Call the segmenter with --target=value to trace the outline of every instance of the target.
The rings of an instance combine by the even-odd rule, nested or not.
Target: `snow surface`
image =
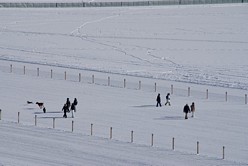
[[[234,5],[211,5],[156,7],[68,9],[0,9],[0,107],[2,111],[0,124],[1,130],[0,165],[248,165],[248,141],[247,120],[248,112],[244,97],[247,92],[247,24],[248,6],[244,4]],[[76,118],[62,118],[62,106],[68,96],[72,101],[75,96],[79,102]],[[172,107],[155,108],[155,101],[157,93],[161,93],[163,102],[173,83]],[[186,103],[190,104],[193,100],[196,104],[196,117],[184,121],[182,109]],[[26,101],[39,101],[44,102],[48,112],[44,114],[35,104],[27,104]],[[200,141],[200,155],[196,155],[196,141]],[[175,137],[175,151],[171,151],[172,137]],[[130,132],[134,130],[134,142],[130,143]],[[109,139],[110,127],[113,127],[113,140]],[[225,146],[225,160],[222,160],[222,146]],[[151,147],[151,133],[154,133],[154,146]],[[34,115],[38,117],[38,126],[34,126]],[[52,129],[53,118],[56,118],[56,129]],[[78,82],[78,73],[82,73],[82,82]],[[107,76],[111,77],[111,85],[107,86]],[[17,112],[20,112],[20,124],[17,124]],[[127,87],[123,88],[123,78],[127,80]],[[93,123],[93,136],[90,136],[90,127]],[[139,91],[138,80],[142,80],[142,87]],[[187,95],[187,87],[191,87],[191,95]],[[41,73],[38,78],[36,72],[38,66]],[[91,83],[92,73],[95,77],[95,83]],[[207,100],[205,90],[209,89],[209,97]],[[67,81],[64,80],[64,71],[67,71]],[[71,133],[71,125],[74,120],[74,131]],[[49,78],[51,68],[53,72],[53,79]],[[225,101],[225,92],[228,92],[228,101]],[[14,65],[13,70],[10,74],[10,64]],[[158,84],[154,93],[154,82]],[[24,64],[26,71],[24,76],[23,71]]]
[[[247,23],[248,8],[247,4],[238,4],[236,5],[208,5],[160,7],[106,8],[56,9],[1,9],[0,13],[1,51],[0,59],[42,64],[112,73],[162,79],[200,84],[234,88],[248,90],[248,76],[247,78],[248,67],[247,63],[248,43]]]

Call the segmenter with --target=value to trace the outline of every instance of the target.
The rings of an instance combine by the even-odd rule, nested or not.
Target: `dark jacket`
[[[77,99],[75,98],[73,102],[73,103],[75,107],[78,103]]]
[[[156,100],[159,104],[161,101],[160,94],[159,93]]]
[[[75,110],[75,105],[76,104],[72,103],[71,108],[71,110]]]
[[[62,112],[63,110],[66,115],[66,112],[69,112],[69,108],[68,108],[67,104],[65,104],[62,109]]]
[[[187,103],[184,107],[183,112],[185,113],[189,113],[190,111],[190,109]]]
[[[66,103],[67,107],[70,108],[71,104],[69,98],[67,98]]]
[[[167,101],[170,100],[170,96],[169,92],[166,96],[166,99]]]

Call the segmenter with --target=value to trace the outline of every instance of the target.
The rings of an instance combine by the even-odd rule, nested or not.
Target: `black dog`
[[[45,114],[46,112],[46,108],[44,106],[43,111]]]
[[[40,109],[44,108],[44,103],[38,102],[35,103],[40,107]]]

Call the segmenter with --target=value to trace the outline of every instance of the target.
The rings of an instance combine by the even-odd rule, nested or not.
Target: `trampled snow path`
[[[216,158],[212,158],[204,156],[199,156],[192,154],[183,153],[166,149],[139,145],[132,143],[123,142],[79,134],[52,129],[41,128],[32,126],[28,126],[4,121],[0,121],[0,164],[5,165],[16,165],[20,166],[33,165],[33,166],[44,165],[58,166],[67,165],[79,166],[84,165],[106,165],[110,166],[123,165],[168,165],[179,165],[190,166],[194,165],[201,166],[206,166],[219,165],[223,166],[228,165],[246,165]]]

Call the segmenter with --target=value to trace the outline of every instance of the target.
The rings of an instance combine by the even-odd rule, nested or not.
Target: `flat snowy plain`
[[[248,139],[247,122],[248,110],[245,102],[248,86],[248,66],[247,62],[248,44],[247,22],[248,10],[248,4],[231,4],[227,5],[209,5],[118,8],[78,8],[56,9],[0,9],[0,109],[2,109],[0,131],[0,164],[5,165],[248,165]],[[79,102],[75,118],[62,118],[62,106],[68,96],[72,101],[75,96]],[[155,107],[157,93],[161,93],[163,104],[166,93],[170,92],[173,84],[172,106]],[[182,109],[185,103],[196,102],[196,117],[184,120]],[[26,104],[27,101],[43,101],[47,109],[45,114],[34,104]],[[200,154],[196,156],[196,144],[198,140],[200,145]],[[175,140],[175,151],[171,150],[173,136]],[[222,149],[225,145],[225,160],[222,160]],[[134,142],[130,140],[131,131],[134,131]],[[17,115],[20,111],[20,123],[17,125]],[[109,139],[111,126],[113,130],[113,138]],[[127,87],[123,88],[123,79],[126,79]],[[34,126],[34,118],[37,114],[37,126]],[[151,147],[151,137],[154,133],[153,147]],[[67,74],[67,81],[63,80],[65,70]],[[79,72],[83,76],[80,83],[78,76]],[[138,81],[142,81],[141,91],[138,85]],[[188,87],[192,89],[189,97],[187,91]],[[210,92],[206,100],[206,88]],[[225,92],[228,92],[228,98],[225,102]],[[53,130],[53,118],[57,120]],[[93,124],[93,136],[91,136],[91,124]],[[37,77],[37,67],[41,73]],[[70,129],[74,120],[74,130]],[[92,84],[92,75],[96,80]],[[108,77],[110,77],[110,86],[108,86]],[[157,85],[156,92],[154,86],[155,81]],[[10,69],[11,63],[13,67],[11,74]],[[50,73],[53,69],[53,79]],[[23,66],[25,66],[25,76]]]

